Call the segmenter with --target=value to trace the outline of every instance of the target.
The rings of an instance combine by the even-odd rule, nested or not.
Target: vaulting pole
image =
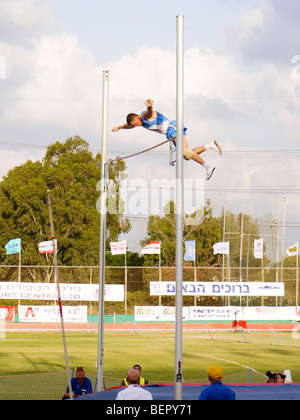
[[[65,357],[66,365],[67,376],[69,389],[70,399],[73,400],[73,392],[71,384],[71,379],[70,375],[69,362],[67,350],[66,338],[64,325],[63,310],[61,297],[59,277],[58,269],[57,256],[57,249],[54,231],[51,196],[50,190],[47,190],[48,200],[49,213],[51,232],[52,242],[53,248],[53,252],[55,271],[55,278],[57,286],[58,301],[59,307],[61,326],[63,340]]]
[[[183,107],[184,85],[184,17],[180,14],[177,18],[177,63],[176,86],[176,114],[177,126],[176,149],[176,290],[175,305],[176,309],[175,330],[175,400],[182,400],[182,315],[183,298],[182,298],[183,264],[183,118],[184,112]]]
[[[101,185],[100,208],[100,233],[99,266],[99,292],[98,315],[98,347],[97,370],[97,389],[99,393],[103,388],[103,368],[104,346],[104,301],[105,279],[105,261],[106,239],[106,208],[107,186],[108,169],[107,166],[107,146],[108,124],[108,99],[109,77],[109,71],[103,71],[103,93],[102,116],[102,141],[101,164]]]

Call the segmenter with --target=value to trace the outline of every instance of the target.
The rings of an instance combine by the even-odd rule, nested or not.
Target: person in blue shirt
[[[236,400],[235,392],[229,387],[223,384],[221,380],[223,377],[223,371],[221,367],[214,365],[216,366],[209,366],[207,369],[208,374],[208,378],[211,383],[211,385],[204,389],[199,396],[198,400]]]
[[[83,367],[77,367],[76,372],[76,377],[72,378],[71,381],[71,385],[73,393],[73,397],[77,397],[80,395],[84,395],[88,394],[93,393],[93,390],[91,381],[89,378],[85,377],[85,372]],[[69,386],[68,386],[65,393],[64,398],[68,398],[70,397]]]
[[[174,145],[176,145],[176,121],[171,121],[159,112],[153,110],[153,101],[148,98],[145,102],[147,109],[140,114],[131,113],[127,115],[127,123],[113,128],[113,132],[123,129],[130,129],[141,126],[151,131],[166,135],[166,138],[173,141]],[[200,164],[206,169],[206,180],[210,179],[215,169],[205,162],[200,155],[207,150],[213,150],[222,155],[222,150],[216,140],[214,140],[204,146],[198,147],[191,150],[189,149],[186,137],[187,129],[185,126],[183,132],[183,154],[186,161],[191,159]]]

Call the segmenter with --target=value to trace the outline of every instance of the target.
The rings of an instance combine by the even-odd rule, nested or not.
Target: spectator
[[[83,367],[77,367],[76,372],[76,377],[72,378],[71,381],[71,385],[73,393],[73,397],[77,397],[80,395],[84,395],[88,394],[93,393],[92,383],[91,382],[89,378],[85,377],[85,372]],[[64,395],[64,398],[70,398],[69,386],[68,386]]]
[[[266,374],[267,378],[266,383],[275,383],[276,381],[276,374],[277,376],[276,372],[272,371],[270,371],[266,372]]]
[[[140,380],[139,385],[144,385],[148,384],[148,380],[144,379],[146,378],[140,377]],[[136,363],[133,367],[133,369],[139,370],[138,371],[140,376],[141,372],[141,366],[137,364]],[[128,386],[128,383],[126,378],[124,378],[121,384],[123,386]]]
[[[221,367],[217,366],[209,366],[207,369],[208,374],[208,378],[211,383],[211,385],[204,389],[199,396],[198,400],[235,400],[235,392],[229,387],[223,384],[221,380],[223,377],[223,371]]]
[[[286,375],[285,375],[281,373],[277,373],[275,376],[275,383],[285,383]]]
[[[139,386],[140,379],[140,375],[138,370],[133,368],[128,371],[126,379],[128,386],[117,394],[116,400],[153,400],[152,394],[148,391]]]

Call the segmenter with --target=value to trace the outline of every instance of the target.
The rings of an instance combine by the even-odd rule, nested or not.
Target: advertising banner
[[[52,300],[58,300],[57,286],[56,283],[46,283],[4,282],[0,282],[0,299]],[[99,284],[78,284],[60,283],[61,300],[72,301],[99,301]],[[124,285],[105,285],[105,289],[104,293],[105,301],[124,301]]]
[[[190,320],[195,321],[199,321],[203,320],[208,321],[232,321],[236,319],[239,320],[244,320],[243,315],[243,308],[239,307],[231,307],[227,306],[221,307],[205,307],[195,306],[190,308],[189,316],[190,314]]]
[[[239,307],[221,306],[223,307],[195,306],[183,307],[183,321],[230,321],[228,322],[237,321],[300,321],[300,307],[298,310],[295,306],[291,307],[266,307],[268,306]],[[159,306],[135,306],[135,321],[153,322],[154,321],[162,321],[175,322],[175,307]]]
[[[161,245],[160,241],[153,241],[148,244],[141,250],[141,254],[160,254],[160,247]]]
[[[60,315],[59,306],[31,306],[19,305],[18,308],[19,318],[19,322],[56,322],[60,322]],[[63,314],[64,322],[73,323],[87,322],[87,306],[63,306]]]
[[[2,322],[15,321],[15,306],[0,306],[0,321]]]
[[[39,253],[44,254],[49,254],[53,253],[53,242],[51,239],[50,241],[46,241],[39,243],[38,247]],[[55,247],[57,253],[57,239],[54,239]]]
[[[126,254],[126,240],[118,242],[110,242],[110,244],[112,255],[117,255]]]
[[[145,322],[150,321],[162,321],[175,322],[175,307],[161,306],[135,306],[135,321],[143,321]],[[182,320],[189,320],[189,307],[183,307],[182,314]]]
[[[257,320],[276,321],[283,320],[300,321],[300,312],[295,306],[291,307],[279,307],[281,306],[275,307],[261,306],[259,307],[245,307],[243,313],[244,311],[244,320],[253,320],[253,321]]]
[[[279,282],[268,283],[260,282],[187,282],[183,282],[183,295],[186,296],[284,296],[284,282]],[[176,285],[174,281],[169,282],[167,281],[162,281],[160,282],[150,282],[150,295],[157,296],[170,296],[175,295],[175,289]]]

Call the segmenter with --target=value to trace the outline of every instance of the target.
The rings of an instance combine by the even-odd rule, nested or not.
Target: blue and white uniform
[[[166,135],[167,139],[172,139],[176,137],[176,122],[175,120],[171,121],[167,118],[157,111],[157,117],[154,121],[149,121],[144,118],[144,110],[141,115],[143,120],[142,126],[147,129],[161,134]],[[184,127],[183,132],[185,136],[187,132],[187,127]]]

